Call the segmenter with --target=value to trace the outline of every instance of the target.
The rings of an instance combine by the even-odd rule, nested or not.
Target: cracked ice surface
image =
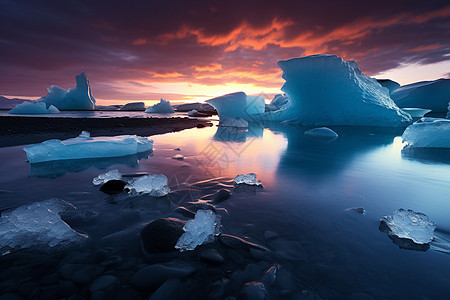
[[[156,175],[148,175],[133,179],[124,187],[130,189],[131,192],[147,194],[151,196],[157,197],[161,197],[166,195],[170,192],[170,188],[168,186],[168,180],[166,176],[162,174]]]

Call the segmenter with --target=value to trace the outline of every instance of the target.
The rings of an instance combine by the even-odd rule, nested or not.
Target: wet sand
[[[110,136],[130,134],[135,134],[141,136],[148,136],[178,131],[196,127],[200,128],[209,126],[213,126],[210,122],[203,120],[188,118],[129,118],[125,117],[111,118],[62,118],[54,117],[50,118],[42,117],[33,117],[7,116],[5,117],[0,117],[0,147],[4,147],[37,143],[50,139],[65,139],[77,136],[81,131],[85,130],[90,132],[92,136]]]

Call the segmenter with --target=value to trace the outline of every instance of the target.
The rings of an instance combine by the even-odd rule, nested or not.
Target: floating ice
[[[305,131],[305,133],[304,134],[308,136],[313,137],[325,139],[336,139],[338,136],[338,134],[329,128],[325,127],[321,127],[317,128],[314,128],[310,130]]]
[[[184,112],[193,111],[191,110],[196,110],[201,113],[213,114],[215,111],[214,107],[209,104],[205,103],[200,103],[196,102],[198,103],[190,103],[178,105],[175,106],[177,111]]]
[[[450,101],[448,104],[448,109],[447,118],[450,119]]]
[[[239,118],[221,117],[219,123],[218,127],[229,127],[244,128],[248,128],[248,123],[246,120]]]
[[[260,96],[248,96],[243,92],[238,92],[234,93],[228,94],[205,101],[211,105],[217,110],[220,120],[227,118],[243,119],[247,121],[254,121],[254,118],[256,115],[264,113],[265,109],[265,105],[264,98]]]
[[[32,102],[24,102],[20,104],[17,105],[9,111],[7,112],[10,114],[51,114],[60,113],[60,112],[56,107],[52,105],[51,104],[49,108],[47,108],[45,103],[43,102],[34,101]]]
[[[131,103],[128,103],[121,107],[120,110],[123,111],[144,111],[146,110],[144,102],[135,102]]]
[[[402,86],[393,92],[391,96],[392,98],[399,107],[413,107],[430,109],[434,112],[446,112],[449,100],[450,100],[450,79],[440,79],[433,81],[424,81]]]
[[[253,185],[258,186],[262,185],[260,180],[256,181],[256,179],[257,175],[254,173],[249,173],[246,175],[242,174],[238,175],[233,179],[234,183],[239,184]]]
[[[400,87],[400,84],[392,80],[388,79],[377,79],[377,82],[382,86],[388,88],[389,92],[389,94],[391,94],[397,89]]]
[[[174,159],[179,160],[184,160],[184,156],[180,154],[178,154],[176,155],[170,158]]]
[[[387,89],[382,87],[376,80],[365,75],[359,70],[355,62],[347,62],[334,55],[314,55],[277,62],[279,66],[283,71],[283,77],[286,81],[282,88],[291,101],[288,108],[264,114],[265,119],[277,121],[284,121],[313,126],[326,126],[335,125],[392,127],[405,126],[411,122],[411,118],[397,107],[390,97]]]
[[[379,220],[381,223],[389,228],[389,235],[404,239],[408,239],[412,240],[415,244],[426,244],[431,242],[434,238],[434,231],[436,227],[436,224],[430,221],[427,215],[409,210],[399,209],[390,216],[385,216]]]
[[[188,116],[193,117],[206,117],[211,115],[205,113],[201,113],[194,109],[195,110],[192,110],[188,112]]]
[[[432,111],[430,109],[414,108],[402,108],[403,111],[407,113],[413,118],[420,118],[424,117],[424,115]]]
[[[124,187],[130,189],[130,192],[148,194],[155,197],[161,197],[166,195],[170,192],[170,188],[168,186],[168,180],[166,176],[162,174],[156,175],[148,175],[133,179]]]
[[[45,102],[49,108],[51,104],[60,110],[94,110],[95,106],[95,100],[92,94],[89,83],[85,71],[76,76],[76,88],[66,90],[57,86],[53,85],[48,88],[48,94],[37,100]]]
[[[111,137],[90,137],[89,132],[84,131],[77,137],[61,141],[56,139],[48,140],[41,143],[28,146],[24,148],[30,163],[36,163],[50,161],[76,159],[116,157],[131,155],[152,150],[153,141],[146,138],[133,135],[127,135]]]
[[[415,123],[407,127],[402,136],[402,140],[407,143],[406,148],[450,148],[450,120],[441,118],[423,118]]]
[[[93,183],[94,185],[98,185],[106,183],[107,181],[114,180],[121,180],[122,178],[122,174],[117,170],[112,170],[105,173],[99,175],[93,179]]]
[[[176,243],[175,248],[181,251],[189,250],[193,250],[199,245],[207,243],[213,242],[215,237],[220,233],[220,216],[217,216],[213,211],[209,210],[198,210],[196,214],[194,219],[188,220],[183,228],[185,232],[181,236]]]
[[[174,113],[174,109],[173,108],[170,104],[170,101],[163,100],[162,98],[161,98],[159,103],[147,108],[145,111],[147,113]]]
[[[72,205],[62,200],[56,199],[49,199],[44,201],[22,206],[7,212],[2,212],[0,220],[0,254],[3,255],[15,250],[37,246],[51,247],[67,245],[71,243],[82,241],[86,236],[75,231],[66,223],[61,219],[61,215],[71,209],[75,209]]]

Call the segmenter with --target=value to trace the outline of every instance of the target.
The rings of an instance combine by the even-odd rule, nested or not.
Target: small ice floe
[[[235,184],[242,184],[256,186],[260,186],[262,185],[261,180],[256,180],[257,175],[254,173],[248,173],[247,175],[241,174],[236,176],[233,180]]]
[[[24,147],[24,150],[30,163],[37,163],[51,161],[77,159],[98,158],[117,157],[131,155],[152,150],[153,145],[153,141],[147,138],[134,135],[127,135],[108,137],[90,137],[90,132],[84,131],[77,137],[61,141],[57,139],[48,140],[41,143]]]
[[[124,187],[129,189],[131,193],[145,194],[149,194],[151,196],[157,197],[161,197],[166,195],[170,192],[170,188],[168,186],[168,180],[166,176],[162,174],[156,175],[148,175],[133,179]]]
[[[332,140],[336,139],[338,136],[338,134],[331,129],[326,127],[317,127],[319,128],[315,128],[305,131],[304,133],[305,135],[310,137],[323,139]]]
[[[5,255],[15,250],[33,247],[49,247],[64,246],[84,240],[86,236],[77,232],[61,219],[61,215],[74,208],[71,204],[59,199],[49,199],[44,201],[21,206],[11,211],[2,212],[0,220],[0,254]]]
[[[354,207],[350,208],[347,208],[346,211],[353,211],[360,214],[365,214],[365,209],[361,207]]]
[[[442,118],[423,118],[415,123],[407,127],[402,136],[402,140],[407,143],[407,148],[450,148],[450,120]]]
[[[42,102],[35,101],[31,102],[24,102],[15,106],[14,108],[7,112],[10,114],[51,114],[60,113],[60,112],[55,106],[51,105],[47,108],[45,102]]]
[[[195,218],[187,221],[183,228],[185,232],[181,236],[176,243],[175,248],[181,251],[190,250],[194,250],[198,246],[202,244],[213,242],[215,238],[220,232],[220,222],[221,218],[212,211],[210,210],[198,210],[196,213]]]
[[[176,155],[170,158],[174,159],[179,160],[184,160],[185,157],[183,155],[179,154]]]
[[[121,180],[122,178],[122,174],[117,170],[112,170],[105,173],[103,173],[99,175],[93,179],[93,183],[94,185],[98,185],[103,184],[111,180]]]
[[[429,247],[429,243],[434,240],[434,231],[436,227],[436,224],[429,220],[428,216],[422,213],[415,212],[411,210],[399,209],[389,216],[385,216],[380,219],[380,225],[379,227],[380,231],[387,233],[390,238],[401,248],[426,251]]]
[[[222,118],[221,118],[219,123],[219,127],[225,127],[244,128],[248,128],[248,122],[245,120],[240,118],[236,118],[224,117]]]
[[[188,112],[188,114],[189,117],[207,117],[211,115],[203,113],[197,111],[197,110],[194,109]]]

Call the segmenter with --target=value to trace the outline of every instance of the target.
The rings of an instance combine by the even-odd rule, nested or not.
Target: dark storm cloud
[[[126,97],[127,91],[110,88],[117,82],[124,82],[139,88],[152,88],[152,82],[185,82],[211,85],[231,81],[270,87],[280,86],[279,70],[276,64],[277,60],[303,55],[326,52],[357,60],[363,71],[371,74],[397,67],[403,63],[431,63],[450,59],[450,7],[447,1],[297,1],[54,1],[12,1],[0,0],[0,94],[31,96],[45,94],[45,88],[50,84],[73,87],[73,75],[86,70],[98,98],[111,98],[115,95]]]

